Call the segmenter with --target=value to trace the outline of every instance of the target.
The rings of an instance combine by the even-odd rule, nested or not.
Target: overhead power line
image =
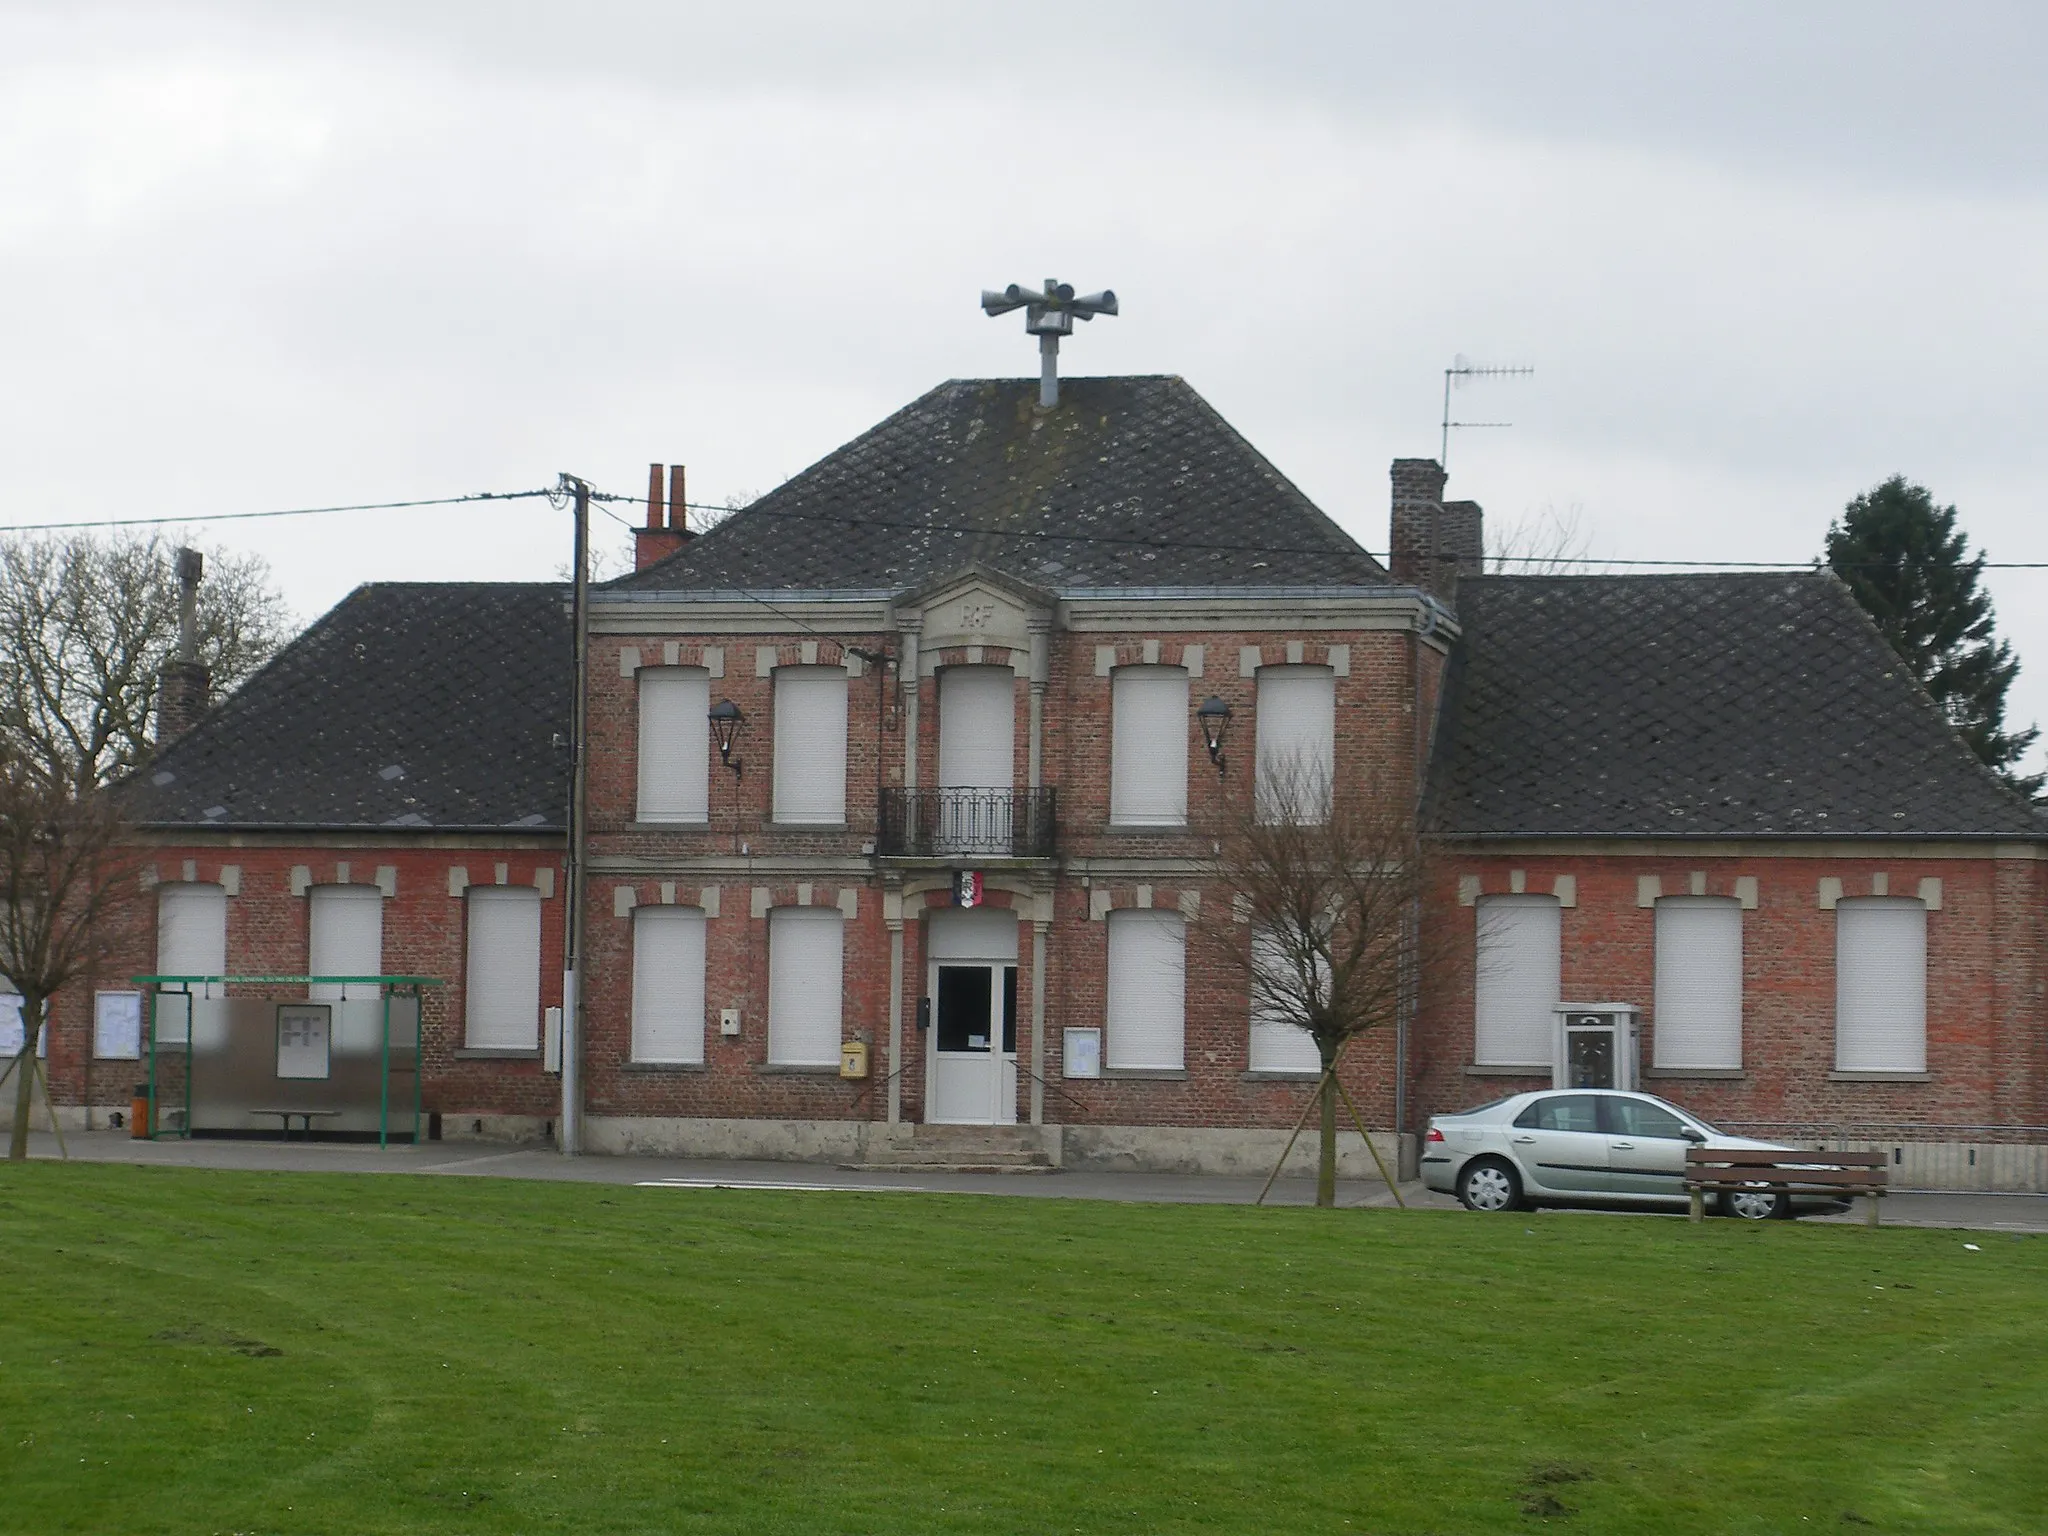
[[[459,505],[474,502],[547,498],[555,494],[551,488],[513,492],[481,492],[449,497],[425,498],[378,503],[323,506],[230,513],[134,518],[99,518],[40,523],[0,525],[0,532],[25,532],[123,526],[156,526],[318,515],[345,512],[376,511]]]

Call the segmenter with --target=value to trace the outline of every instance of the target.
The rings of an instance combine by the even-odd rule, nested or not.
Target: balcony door
[[[941,911],[932,915],[927,928],[927,995],[932,999],[926,1115],[929,1124],[1016,1124],[1017,1115],[1017,923],[1011,911],[995,909]]]
[[[1008,667],[969,665],[942,668],[938,673],[939,714],[938,849],[942,852],[1009,854],[1012,848],[1015,673]]]

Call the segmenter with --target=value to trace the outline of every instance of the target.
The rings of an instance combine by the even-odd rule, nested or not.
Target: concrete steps
[[[1038,1130],[1027,1126],[969,1126],[919,1125],[895,1128],[896,1135],[871,1137],[860,1162],[842,1166],[864,1171],[1037,1174],[1057,1171]]]

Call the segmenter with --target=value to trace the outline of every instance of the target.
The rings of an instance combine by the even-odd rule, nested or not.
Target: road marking
[[[807,1192],[935,1192],[925,1187],[892,1185],[841,1185],[784,1181],[693,1178],[664,1178],[634,1182],[634,1187],[654,1188],[781,1190]]]

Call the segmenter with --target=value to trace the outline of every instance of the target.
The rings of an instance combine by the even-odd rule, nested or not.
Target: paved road
[[[454,1142],[382,1148],[349,1143],[203,1140],[139,1142],[120,1132],[67,1133],[66,1146],[74,1160],[266,1171],[307,1171],[516,1178],[650,1187],[869,1190],[1178,1203],[1251,1203],[1264,1180],[1256,1178],[1069,1170],[1050,1174],[941,1174],[855,1171],[811,1164],[595,1156],[567,1159],[544,1147]],[[2048,1234],[2048,1195],[1900,1193],[1885,1198],[1885,1224]],[[1386,1185],[1376,1180],[1346,1180],[1339,1187],[1340,1205],[1390,1208],[1396,1201]],[[1268,1203],[1302,1205],[1313,1202],[1313,1181],[1288,1177],[1276,1184]],[[1412,1209],[1456,1209],[1456,1201],[1404,1183],[1401,1196]],[[30,1136],[32,1157],[57,1158],[56,1138],[40,1133]],[[1806,1220],[1861,1222],[1860,1211]]]

